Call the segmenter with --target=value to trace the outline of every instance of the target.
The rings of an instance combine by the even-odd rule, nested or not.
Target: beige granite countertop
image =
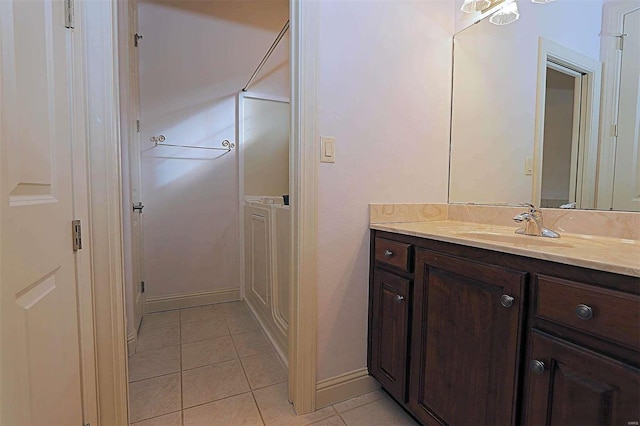
[[[378,230],[454,243],[561,263],[631,276],[640,277],[640,240],[567,233],[561,233],[561,238],[555,239],[520,235],[513,233],[518,226],[507,226],[437,219],[428,221],[371,223],[369,228]]]

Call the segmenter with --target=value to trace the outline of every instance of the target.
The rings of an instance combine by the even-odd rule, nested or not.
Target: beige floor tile
[[[253,392],[264,421],[266,426],[300,426],[309,424],[324,419],[331,417],[336,415],[336,411],[331,406],[319,410],[310,414],[298,416],[295,412],[292,405],[287,401],[287,383],[282,383],[277,385],[260,389]]]
[[[130,418],[131,422],[135,422],[181,410],[180,381],[180,373],[163,376],[134,382],[129,384],[130,410]]]
[[[337,416],[334,416],[329,418],[310,424],[310,426],[345,426],[345,424],[341,417]]]
[[[137,351],[141,351],[179,345],[180,343],[180,328],[177,326],[173,326],[169,327],[165,327],[154,329],[140,329]]]
[[[135,381],[168,374],[180,371],[180,346],[172,346],[170,347],[140,351],[128,358],[129,372],[129,381]]]
[[[141,327],[145,329],[159,328],[173,326],[178,326],[180,323],[180,310],[172,310],[174,311],[169,311],[147,314],[144,315],[142,320]]]
[[[370,403],[339,414],[348,426],[410,426],[419,425],[394,401],[390,397],[385,397]]]
[[[225,336],[217,338],[205,340],[192,343],[182,344],[182,370],[200,367],[234,359],[238,357],[230,336]]]
[[[222,312],[226,316],[230,316],[249,313],[249,311],[244,301],[237,301],[235,302],[230,302],[224,303],[217,305]]]
[[[182,324],[181,327],[181,333],[182,343],[189,343],[219,337],[230,334],[224,321],[215,319],[211,320]]]
[[[194,322],[206,321],[211,320],[222,320],[223,316],[223,312],[219,305],[208,305],[184,309],[180,310],[180,320],[182,324]]]
[[[244,333],[236,334],[232,336],[234,344],[239,356],[243,357],[262,353],[272,351],[273,347],[261,330],[256,330]]]
[[[131,424],[131,426],[182,426],[182,414],[180,410],[176,412],[172,413]]]
[[[288,376],[286,370],[278,358],[274,351],[247,357],[241,359],[244,369],[252,389],[257,389],[263,387],[268,386],[286,381]]]
[[[378,400],[387,396],[384,391],[378,390],[338,403],[333,405],[337,412],[340,413],[374,401]]]
[[[184,426],[200,426],[205,425],[218,426],[263,425],[263,424],[252,394],[250,392],[227,398],[184,410]]]
[[[234,360],[203,367],[187,370],[182,372],[183,382],[183,407],[186,408],[247,392],[250,389],[244,374],[239,360]]]
[[[229,315],[225,315],[225,320],[231,334],[237,334],[255,330],[259,329],[259,325],[253,317],[252,314],[247,311],[243,313],[236,313]]]

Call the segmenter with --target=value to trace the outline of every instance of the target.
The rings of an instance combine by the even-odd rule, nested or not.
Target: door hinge
[[[134,47],[138,47],[139,45],[139,40],[142,40],[143,38],[143,36],[137,33],[134,36]]]
[[[612,136],[617,137],[618,137],[618,126],[619,125],[615,124],[613,125],[612,126]]]
[[[82,242],[81,225],[81,221],[79,220],[73,220],[72,223],[72,229],[73,247],[73,251],[77,251],[81,249],[82,249]]]
[[[623,50],[624,46],[624,38],[628,35],[625,33],[621,33],[623,34],[609,34],[612,36],[617,38],[618,40],[618,44],[617,49],[619,50]]]
[[[145,291],[145,282],[143,281],[140,282],[141,286],[141,293],[144,293]]]
[[[136,132],[139,133],[140,131],[140,120],[136,120]]]
[[[74,0],[64,0],[65,8],[65,27],[68,28],[74,28],[75,24],[74,19]]]

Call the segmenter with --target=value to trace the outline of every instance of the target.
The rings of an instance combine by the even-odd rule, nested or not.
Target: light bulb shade
[[[517,7],[517,3],[515,1],[505,6],[492,15],[489,20],[492,24],[499,25],[506,25],[515,21],[519,18],[520,15]]]
[[[484,10],[491,5],[491,0],[464,0],[461,10],[466,13],[472,13]]]

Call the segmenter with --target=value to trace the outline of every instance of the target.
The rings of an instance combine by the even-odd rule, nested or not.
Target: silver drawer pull
[[[393,255],[393,252],[389,250],[385,250],[384,253],[384,257],[389,258]]]
[[[587,320],[592,318],[593,316],[593,312],[592,308],[587,305],[583,304],[579,304],[576,308],[575,311],[578,318],[582,320]]]
[[[514,298],[510,296],[505,294],[500,297],[500,302],[502,306],[507,307],[507,308],[512,306],[514,301]]]
[[[534,373],[539,375],[544,373],[545,369],[545,364],[541,361],[537,360],[533,360],[532,362],[531,360],[530,367],[531,369]]]
[[[396,301],[397,303],[401,303],[404,299],[404,296],[400,295],[396,295]]]

